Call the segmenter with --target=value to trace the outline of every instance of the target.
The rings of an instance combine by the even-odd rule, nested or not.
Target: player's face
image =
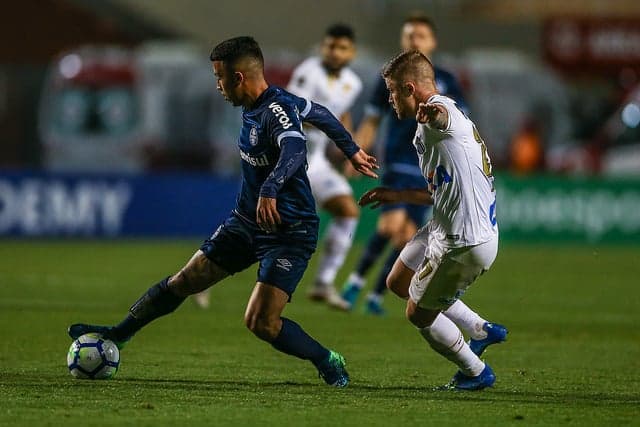
[[[402,83],[390,78],[385,78],[385,83],[389,92],[389,102],[394,109],[399,119],[405,119],[415,117],[416,113],[416,104],[414,100],[413,93],[407,85],[406,83]]]
[[[321,48],[321,54],[324,65],[331,71],[336,72],[349,64],[353,59],[355,55],[355,46],[352,40],[346,37],[332,37],[328,36],[324,38]]]
[[[212,66],[217,83],[217,88],[224,98],[234,106],[238,106],[242,105],[241,100],[242,99],[241,86],[235,73],[231,72],[222,61],[213,61]]]
[[[403,51],[417,50],[425,55],[429,58],[437,46],[437,41],[434,33],[431,27],[422,23],[405,23],[402,29],[401,40],[401,47]]]

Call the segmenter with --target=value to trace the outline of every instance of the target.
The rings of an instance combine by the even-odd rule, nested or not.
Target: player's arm
[[[371,205],[372,210],[373,209],[386,204],[407,203],[421,205],[433,205],[433,200],[432,195],[427,188],[403,189],[393,189],[382,187],[377,187],[368,191],[359,199],[358,204],[363,207]]]
[[[364,175],[374,178],[378,177],[373,170],[378,168],[377,161],[375,157],[369,155],[356,144],[349,133],[336,117],[325,107],[319,104],[306,100],[306,104],[300,115],[303,121],[311,124],[326,134],[346,156],[357,171]]]
[[[306,158],[306,141],[303,135],[297,131],[281,133],[277,140],[280,147],[280,155],[277,163],[272,171],[266,179],[261,187],[257,208],[257,223],[260,228],[271,233],[276,230],[277,225],[281,224],[281,220],[276,205],[276,198],[278,193],[287,181],[299,168],[303,166]]]
[[[449,127],[449,113],[444,105],[440,103],[420,103],[418,109],[416,116],[418,123],[427,125],[429,128],[438,130],[444,133]]]

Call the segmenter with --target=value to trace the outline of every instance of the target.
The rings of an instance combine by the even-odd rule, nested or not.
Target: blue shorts
[[[382,178],[382,186],[394,189],[421,188],[426,188],[427,184],[425,178],[421,175],[406,174],[395,172],[384,172]],[[399,203],[395,204],[390,204],[381,206],[381,212],[386,212],[400,209],[406,211],[409,218],[415,223],[418,228],[422,226],[426,221],[426,215],[431,210],[430,206],[405,203]]]
[[[311,256],[315,250],[318,237],[318,229],[317,224],[300,223],[277,232],[267,233],[261,230],[254,224],[232,213],[218,228],[209,239],[205,240],[200,249],[208,258],[230,274],[234,274],[246,269],[255,263],[259,262],[257,281],[272,285],[284,291],[291,297],[303,275]]]

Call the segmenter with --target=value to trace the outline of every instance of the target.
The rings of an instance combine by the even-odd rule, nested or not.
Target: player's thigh
[[[259,263],[257,282],[266,283],[278,288],[284,292],[291,298],[308,265],[309,260],[315,249],[315,241],[308,242],[291,238],[288,240],[283,239],[278,242],[263,247],[258,251]]]
[[[398,295],[404,298],[408,297],[409,286],[414,273],[419,270],[425,258],[425,253],[428,242],[428,231],[426,227],[415,233],[415,234],[403,248],[398,258],[395,262],[390,273],[387,278],[387,284],[388,288]]]
[[[169,281],[169,286],[173,287],[180,295],[187,296],[199,292],[220,281],[229,275],[227,271],[206,257],[202,250],[198,250],[178,273],[172,276]]]
[[[407,214],[404,208],[400,205],[397,205],[393,207],[384,206],[378,218],[377,227],[377,231],[381,234],[390,238],[402,231],[407,220]]]
[[[327,200],[322,204],[322,208],[329,212],[332,216],[340,218],[357,218],[359,215],[359,209],[352,195],[346,195],[337,195]]]
[[[256,262],[257,260],[254,247],[255,243],[255,236],[260,230],[247,224],[242,220],[234,215],[232,215],[223,222],[216,230],[210,238],[205,240],[201,246],[200,249],[208,259],[230,274],[234,274],[244,270]]]
[[[427,256],[423,265],[412,278],[409,290],[410,299],[422,308],[434,310],[445,310],[464,294],[468,288],[483,271],[483,267],[475,263],[467,264],[457,261],[456,257],[460,251],[468,250],[468,248],[454,249],[445,253],[441,258]]]
[[[246,308],[244,319],[247,328],[264,340],[271,341],[277,337],[281,327],[281,321],[280,317],[290,297],[286,292],[279,288],[270,284],[261,282],[257,282],[254,288]]]
[[[353,202],[352,189],[346,178],[332,167],[329,163],[322,159],[318,160],[312,159],[307,173],[311,187],[313,195],[318,205],[328,209],[325,205],[332,199],[341,196],[348,196]]]

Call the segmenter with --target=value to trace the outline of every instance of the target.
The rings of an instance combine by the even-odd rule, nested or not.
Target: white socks
[[[434,350],[449,360],[455,363],[463,374],[474,377],[479,375],[485,367],[485,364],[475,355],[464,341],[463,334],[453,322],[446,316],[439,314],[430,326],[418,330],[424,338]]]
[[[483,339],[487,337],[487,332],[483,329],[483,325],[487,322],[467,306],[461,300],[458,300],[442,313],[451,320],[469,336],[474,339]]]
[[[327,285],[332,285],[339,269],[342,265],[351,246],[358,219],[349,217],[339,217],[333,219],[329,225],[326,232],[324,246],[324,251],[319,266],[316,279],[316,283]]]

